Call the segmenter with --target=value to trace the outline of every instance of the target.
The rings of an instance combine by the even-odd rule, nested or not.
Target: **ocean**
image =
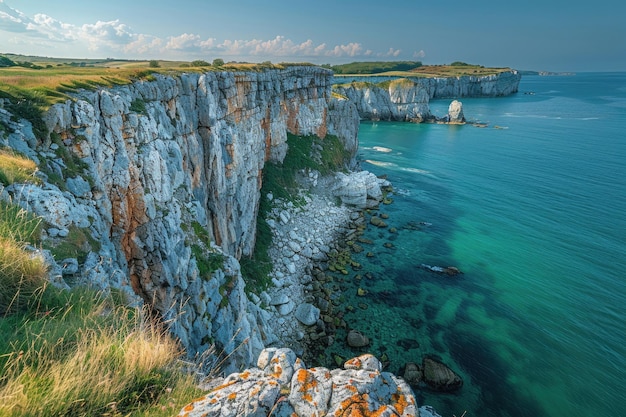
[[[626,146],[626,73],[584,73],[571,76],[523,76],[519,93],[503,98],[461,98],[466,118],[488,126],[362,122],[359,135],[361,168],[386,177],[393,185],[392,202],[371,214],[386,217],[387,228],[367,227],[364,251],[353,256],[363,267],[342,282],[346,303],[354,308],[344,316],[349,325],[369,336],[372,342],[366,350],[387,361],[389,371],[401,374],[406,362],[420,363],[425,355],[437,357],[463,378],[464,386],[456,393],[441,394],[422,388],[416,389],[419,404],[433,405],[443,417],[532,416],[617,416],[626,414]],[[420,265],[456,267],[464,273],[452,277],[430,271]],[[443,117],[451,100],[432,100],[431,112]],[[355,355],[362,351],[332,346],[328,354]]]

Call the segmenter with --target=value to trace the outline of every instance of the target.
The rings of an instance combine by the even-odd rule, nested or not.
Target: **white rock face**
[[[101,250],[88,254],[86,263],[77,274],[102,288],[109,286],[124,288],[153,303],[166,319],[172,319],[172,330],[190,352],[202,352],[212,343],[231,356],[233,364],[250,364],[264,346],[275,340],[264,311],[247,299],[237,259],[251,254],[254,248],[262,173],[266,160],[281,161],[287,151],[286,133],[324,136],[335,133],[354,155],[357,147],[358,116],[351,103],[334,104],[330,96],[331,72],[318,67],[303,66],[260,72],[219,72],[181,74],[175,77],[155,75],[154,79],[108,89],[80,92],[74,100],[52,106],[44,118],[49,131],[63,139],[62,145],[88,165],[87,173],[67,181],[68,192],[51,185],[2,188],[2,194],[44,216],[59,237],[73,227],[84,228],[101,244]],[[27,122],[11,124],[11,129],[17,132],[1,140],[63,173],[61,162],[55,155],[48,138],[36,138]],[[191,222],[196,222],[206,230],[214,253],[224,255],[224,266],[207,276],[199,272],[197,256],[192,253],[188,237],[194,233]],[[10,122],[10,114],[1,108],[0,117]]]
[[[449,123],[465,123],[465,118],[463,112],[463,107],[461,102],[457,100],[453,100],[449,106],[447,118]]]
[[[356,83],[334,87],[337,93],[346,97],[350,102],[354,103],[360,117],[365,119],[378,120],[413,121],[420,122],[431,116],[428,104],[429,100],[428,92],[424,87],[412,80],[406,79],[398,79],[390,82],[387,90],[369,83]]]

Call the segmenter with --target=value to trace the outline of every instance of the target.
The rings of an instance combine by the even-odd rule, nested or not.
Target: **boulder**
[[[356,348],[364,347],[369,345],[370,341],[368,337],[364,335],[360,332],[355,330],[349,330],[346,340],[348,346]]]
[[[308,303],[304,303],[299,305],[295,312],[295,316],[298,321],[307,326],[312,326],[316,323],[320,316],[320,310],[316,307]]]
[[[419,365],[415,363],[411,362],[406,364],[404,370],[403,377],[410,385],[417,386],[422,380],[423,376],[422,371]]]
[[[446,365],[434,359],[426,357],[422,360],[422,365],[424,382],[431,388],[437,391],[446,392],[452,392],[461,388],[463,384],[461,377],[453,371]]]

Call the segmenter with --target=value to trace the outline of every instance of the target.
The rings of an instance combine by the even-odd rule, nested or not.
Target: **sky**
[[[415,60],[428,64],[446,64],[457,61],[487,66],[510,67],[522,70],[561,71],[626,71],[626,2],[622,0],[569,1],[565,0],[449,0],[445,1],[397,0],[391,2],[364,0],[270,0],[176,0],[0,0],[0,53],[6,53],[80,59],[93,58],[190,60],[194,59],[257,62],[309,62],[317,64],[334,64],[358,61]]]

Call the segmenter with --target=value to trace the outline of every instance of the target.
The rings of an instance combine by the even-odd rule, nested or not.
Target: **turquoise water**
[[[375,242],[355,257],[363,266],[359,276],[348,278],[342,286],[356,310],[345,315],[350,326],[366,333],[373,339],[369,352],[390,358],[389,370],[398,373],[406,362],[420,362],[423,355],[436,355],[464,378],[464,387],[455,394],[438,394],[418,389],[419,402],[435,406],[443,417],[459,416],[466,410],[466,416],[617,416],[626,413],[626,127],[626,73],[586,74],[567,77],[524,76],[518,94],[506,98],[462,99],[467,119],[488,123],[488,127],[362,122],[359,137],[362,168],[387,177],[394,185],[393,204],[381,206],[380,213],[389,214],[388,225],[398,232],[370,227],[365,235]],[[418,268],[422,264],[457,267],[465,273],[453,278]],[[444,115],[450,100],[431,102],[432,112]],[[368,291],[366,297],[356,297],[356,287]],[[367,251],[376,253],[375,257],[365,257]]]

